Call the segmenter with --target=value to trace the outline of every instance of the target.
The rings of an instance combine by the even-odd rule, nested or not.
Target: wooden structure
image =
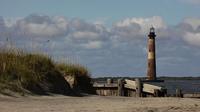
[[[166,92],[166,89],[160,86],[158,86],[150,84],[145,83],[142,81],[138,79],[134,80],[136,81],[125,79],[126,80],[118,79],[117,83],[109,83],[109,80],[107,80],[107,83],[94,83],[93,86],[96,90],[96,92],[98,95],[107,96],[126,96],[135,97],[152,96],[165,96]]]
[[[109,84],[105,83],[106,84],[102,83],[104,84],[100,83],[94,83],[93,86],[95,88],[96,92],[96,94],[103,96],[118,96],[118,88],[117,84],[111,83],[113,84]]]

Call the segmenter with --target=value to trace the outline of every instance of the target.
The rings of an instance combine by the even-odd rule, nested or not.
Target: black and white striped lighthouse
[[[156,80],[156,56],[155,37],[156,37],[155,32],[155,28],[153,27],[151,27],[150,30],[148,37],[149,37],[148,40],[148,62],[147,75],[147,79],[150,80]]]

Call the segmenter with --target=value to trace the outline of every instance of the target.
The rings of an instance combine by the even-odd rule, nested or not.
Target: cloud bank
[[[150,27],[153,26],[156,28],[157,56],[158,74],[162,75],[179,76],[188,75],[197,76],[200,72],[200,60],[198,59],[200,55],[200,18],[186,18],[178,24],[174,26],[168,26],[160,16],[155,16],[147,18],[134,18],[136,17],[129,18],[116,22],[110,27],[103,24],[92,23],[78,18],[69,19],[62,16],[55,16],[51,17],[46,15],[33,14],[26,17],[14,20],[14,22],[0,17],[0,46],[3,47],[13,46],[19,48],[29,50],[34,50],[47,53],[57,60],[63,59],[68,60],[69,59],[87,66],[91,71],[94,76],[146,76],[146,51],[147,37]]]

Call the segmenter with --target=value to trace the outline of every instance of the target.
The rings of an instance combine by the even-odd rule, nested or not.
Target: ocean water
[[[176,89],[181,89],[184,94],[187,93],[200,93],[200,80],[165,80],[164,82],[164,86],[167,90],[168,94],[174,94],[176,93]]]
[[[176,93],[176,89],[180,89],[181,90],[183,94],[199,93],[200,93],[200,80],[179,80],[181,79],[177,80],[173,80],[169,79],[168,80],[164,80],[164,82],[144,82],[146,83],[154,85],[161,86],[167,89],[167,94],[172,95]]]

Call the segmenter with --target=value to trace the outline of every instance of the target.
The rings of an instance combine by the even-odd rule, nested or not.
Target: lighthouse
[[[150,31],[148,35],[148,58],[147,77],[148,80],[156,80],[156,52],[155,39],[156,35],[155,33],[155,29],[156,28],[152,27],[151,26]]]

